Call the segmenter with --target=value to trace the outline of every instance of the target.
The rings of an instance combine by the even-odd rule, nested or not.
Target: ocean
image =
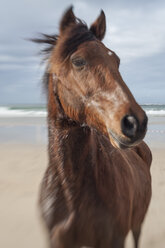
[[[42,105],[11,105],[9,106],[0,106],[0,144],[12,143],[13,144],[24,144],[22,143],[31,144],[37,144],[41,143],[43,144],[47,144],[47,123],[46,119],[47,114],[46,107]],[[148,129],[147,134],[145,137],[145,141],[153,146],[159,142],[165,148],[165,105],[160,105],[146,104],[140,106],[146,111],[149,120],[148,125]]]
[[[47,115],[46,107],[42,105],[11,105],[9,106],[0,106],[0,117],[46,117]],[[146,111],[147,115],[156,116],[165,116],[165,104],[161,105],[155,104],[145,104],[140,106]]]

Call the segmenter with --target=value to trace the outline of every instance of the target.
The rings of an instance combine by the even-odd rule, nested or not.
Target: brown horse
[[[54,248],[76,248],[84,246],[99,248],[123,248],[127,233],[132,230],[136,248],[137,248],[141,228],[151,197],[151,185],[150,166],[152,158],[150,150],[142,140],[145,136],[147,125],[147,118],[145,113],[137,103],[124,82],[119,72],[120,59],[113,51],[104,46],[102,42],[106,29],[105,16],[103,11],[89,29],[82,21],[75,17],[71,7],[65,12],[60,23],[60,35],[46,35],[34,41],[41,43],[46,43],[50,45],[44,50],[48,56],[48,62],[44,80],[48,90],[49,160],[49,164],[42,183],[40,199],[40,203],[42,214],[50,235],[50,246]]]

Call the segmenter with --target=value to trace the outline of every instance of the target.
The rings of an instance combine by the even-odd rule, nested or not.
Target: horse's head
[[[145,113],[135,100],[133,96],[121,77],[119,70],[120,59],[114,52],[106,47],[101,41],[104,36],[106,27],[105,20],[105,16],[103,11],[94,23],[88,29],[86,25],[76,18],[71,8],[65,12],[60,23],[60,33],[56,45],[52,51],[49,63],[49,72],[53,79],[53,83],[56,88],[56,93],[61,106],[68,117],[82,124],[86,124],[104,134],[108,136],[112,144],[122,148],[131,146],[136,144],[143,139],[146,132],[147,124],[147,118]]]

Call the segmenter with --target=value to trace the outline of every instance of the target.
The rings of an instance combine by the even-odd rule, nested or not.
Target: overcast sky
[[[121,60],[120,71],[124,80],[131,90],[139,103],[165,103],[165,6],[165,0],[140,0],[136,1],[122,0],[84,0],[80,1],[56,0],[1,0],[0,15],[0,105],[23,103],[43,103],[45,99],[41,89],[41,83],[40,79],[44,70],[40,64],[41,57],[37,55],[39,49],[38,45],[32,43],[26,40],[26,38],[36,37],[38,33],[58,33],[58,26],[60,18],[66,8],[72,4],[74,5],[74,11],[77,16],[85,21],[90,25],[96,18],[99,14],[102,8],[105,12],[107,20],[107,31],[104,42],[108,47],[116,52]]]

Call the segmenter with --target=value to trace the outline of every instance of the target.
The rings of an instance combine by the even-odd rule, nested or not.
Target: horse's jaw
[[[134,141],[124,140],[123,137],[121,137],[117,135],[110,129],[108,129],[108,133],[109,139],[111,143],[115,148],[124,149],[130,148],[139,144],[142,140],[143,139],[141,139]]]

